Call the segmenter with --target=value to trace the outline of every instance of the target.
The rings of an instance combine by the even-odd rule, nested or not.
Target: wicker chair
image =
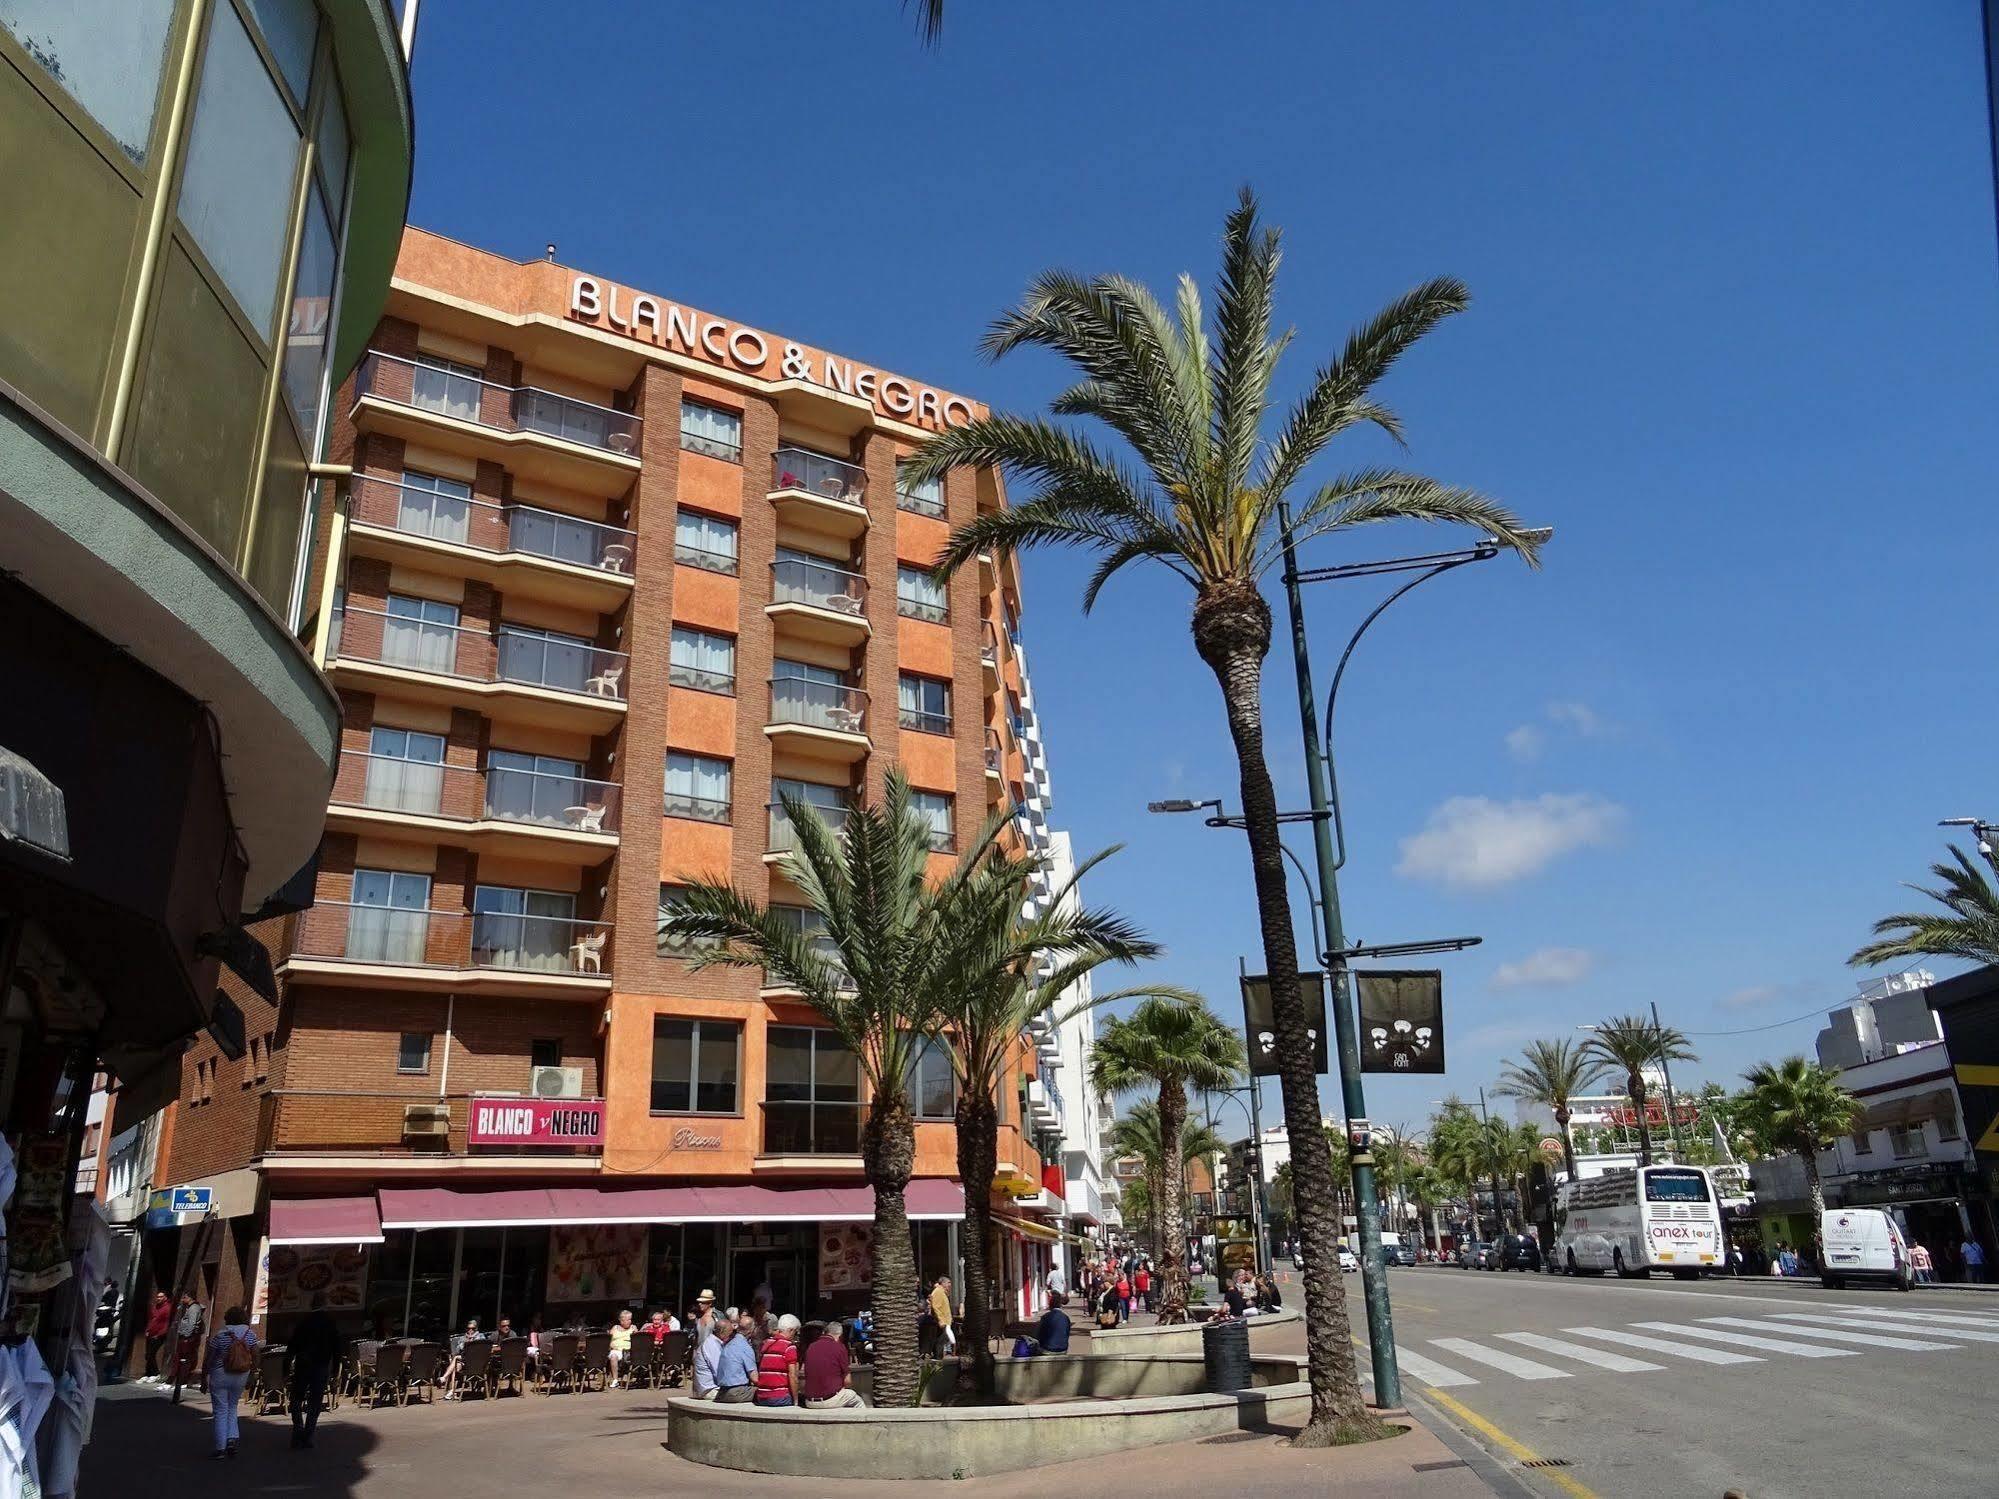
[[[255,1372],[254,1393],[256,1414],[284,1414],[288,1408],[288,1383],[286,1371],[287,1354],[285,1348],[266,1345],[260,1352]]]
[[[580,1361],[582,1382],[587,1386],[589,1379],[596,1379],[599,1389],[605,1388],[609,1377],[609,1356],[611,1344],[611,1334],[607,1331],[589,1333],[584,1339]]]
[[[470,1398],[475,1389],[482,1399],[489,1394],[488,1383],[496,1346],[489,1340],[469,1340],[463,1344],[460,1356],[460,1366],[452,1389],[460,1400]]]
[[[386,1392],[392,1402],[399,1398],[407,1362],[407,1345],[390,1342],[375,1345],[372,1357],[363,1367],[358,1380],[358,1387],[372,1405],[378,1404]]]
[[[510,1383],[516,1393],[521,1393],[526,1373],[527,1338],[513,1337],[497,1343],[497,1353],[488,1368],[488,1382],[492,1391],[496,1395]]]
[[[566,1384],[572,1389],[580,1387],[581,1379],[580,1365],[583,1340],[578,1334],[564,1333],[544,1339],[544,1350],[538,1362],[542,1366],[539,1372],[544,1391],[553,1394],[559,1384]]]
[[[685,1330],[670,1332],[660,1339],[654,1358],[654,1371],[655,1383],[662,1386],[677,1387],[686,1381],[690,1366],[691,1334]]]
[[[635,1386],[642,1381],[649,1385],[654,1382],[654,1365],[658,1350],[657,1336],[649,1328],[640,1328],[633,1333],[629,1349],[624,1362],[622,1372],[627,1382]]]
[[[438,1344],[405,1345],[406,1369],[402,1386],[400,1403],[406,1405],[413,1396],[418,1396],[427,1404],[433,1399],[443,1369],[447,1361],[447,1350]]]

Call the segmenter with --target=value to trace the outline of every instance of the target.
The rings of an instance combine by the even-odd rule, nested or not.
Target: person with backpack
[[[238,1402],[256,1365],[260,1344],[241,1306],[231,1306],[224,1314],[222,1329],[212,1336],[208,1344],[207,1373],[213,1419],[214,1457],[235,1457],[238,1443]]]

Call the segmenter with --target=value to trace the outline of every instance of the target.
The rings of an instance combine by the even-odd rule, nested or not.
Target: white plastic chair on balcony
[[[604,821],[607,809],[604,804],[589,806],[578,806],[565,809],[574,830],[592,833],[604,832]]]
[[[842,707],[826,708],[825,713],[829,727],[839,732],[850,733],[860,733],[863,715],[860,710]]]
[[[570,953],[575,971],[582,973],[602,973],[602,954],[607,942],[608,934],[604,932],[597,932],[582,938],[571,945]]]
[[[630,548],[620,543],[605,545],[602,554],[602,565],[605,570],[620,574],[628,573],[632,553]]]
[[[589,678],[585,685],[586,691],[593,695],[610,698],[616,698],[620,696],[618,689],[625,665],[619,664],[605,669],[601,674]]]
[[[858,597],[842,593],[828,596],[825,601],[825,607],[833,611],[852,616],[860,616],[863,611],[862,601]]]

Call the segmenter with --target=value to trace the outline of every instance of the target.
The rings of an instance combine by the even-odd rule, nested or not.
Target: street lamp
[[[1343,821],[1332,749],[1333,713],[1344,672],[1361,637],[1389,606],[1420,584],[1462,566],[1493,559],[1505,549],[1497,537],[1486,536],[1467,549],[1301,571],[1298,566],[1292,516],[1289,505],[1279,505],[1284,583],[1291,628],[1305,761],[1320,878],[1321,912],[1326,936],[1327,1000],[1337,1040],[1344,1109],[1349,1120],[1366,1118],[1355,1020],[1350,1007],[1348,961],[1336,877],[1345,860]],[[1325,746],[1322,752],[1300,584],[1405,572],[1416,574],[1375,607],[1352,634],[1340,658],[1325,709]],[[1360,1154],[1352,1164],[1360,1232],[1370,1350],[1377,1402],[1390,1406],[1400,1404],[1401,1396],[1386,1278],[1382,1272],[1379,1206],[1371,1158]],[[1552,527],[1524,532],[1521,539],[1536,547],[1552,537]]]
[[[1994,824],[1981,819],[1969,817],[1952,817],[1939,820],[1938,826],[1951,827],[1968,827],[1974,830],[1978,839],[1978,850],[1981,855],[1990,856],[1993,852],[1993,834],[1999,830],[1999,824]]]

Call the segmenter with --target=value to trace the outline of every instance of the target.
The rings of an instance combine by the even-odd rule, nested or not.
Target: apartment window
[[[682,508],[676,514],[675,560],[680,563],[712,572],[734,576],[738,573],[738,526],[733,521]]]
[[[677,752],[668,752],[665,763],[664,815],[718,823],[729,823],[732,809],[732,761]]]
[[[1856,1157],[1872,1154],[1871,1132],[1865,1129],[1856,1129],[1850,1136],[1851,1150]]]
[[[764,1151],[769,1154],[857,1154],[860,1146],[860,1072],[857,1059],[833,1031],[824,1028],[772,1026],[766,1030],[766,1094],[764,1106]]]
[[[732,637],[676,624],[671,630],[669,680],[673,685],[732,696],[736,686],[736,640]]]
[[[530,1069],[555,1068],[563,1066],[563,1047],[561,1039],[531,1039],[530,1046]]]
[[[685,888],[662,884],[660,888],[658,900],[658,926],[656,936],[656,952],[663,956],[685,957],[696,952],[713,950],[723,945],[718,939],[681,937],[669,934],[668,922],[685,903]]]
[[[434,815],[441,811],[446,741],[443,735],[378,725],[371,729],[362,801],[366,806],[410,813]]]
[[[399,531],[463,544],[468,538],[472,488],[467,482],[414,470],[404,470],[401,482],[395,526]]]
[[[925,568],[898,565],[897,574],[897,612],[906,617],[940,623],[948,620],[948,607],[945,587]]]
[[[60,84],[104,130],[135,165],[144,167],[160,90],[159,83],[176,8],[164,5],[133,7],[119,13],[115,28],[106,25],[106,13],[78,6],[71,0],[17,0],[0,11],[0,26],[26,45],[26,56]]]
[[[590,639],[562,632],[510,624],[501,626],[498,632],[498,677],[502,680],[573,692],[586,692],[591,681],[599,679],[598,652]],[[617,696],[615,689],[606,695]]]
[[[380,660],[384,663],[433,673],[452,674],[455,670],[460,611],[456,604],[392,593],[385,599]]]
[[[418,1032],[403,1032],[399,1038],[396,1069],[399,1074],[426,1074],[429,1070],[432,1037],[430,1033]]]
[[[1892,1153],[1897,1160],[1924,1158],[1929,1154],[1921,1123],[1911,1125],[1899,1124],[1890,1126],[1888,1133]]]
[[[357,961],[387,963],[419,963],[424,961],[430,912],[428,908],[431,880],[427,874],[361,868],[354,871],[352,903],[349,907],[345,957]]]
[[[579,923],[575,917],[576,895],[565,891],[480,885],[474,890],[471,959],[474,966],[564,973],[577,971],[572,946],[600,930],[595,923]]]
[[[945,514],[944,488],[941,476],[918,482],[912,482],[903,478],[907,463],[898,463],[897,487],[899,508],[917,513],[940,518]]]
[[[953,798],[946,794],[920,790],[910,792],[910,810],[929,826],[929,844],[932,851],[947,852],[954,847],[953,814]]]
[[[904,673],[899,676],[899,723],[902,728],[927,733],[947,735],[952,731],[950,683],[942,680]]]
[[[412,376],[412,405],[468,422],[476,422],[479,418],[482,371],[475,367],[439,356],[420,353],[416,358]]]
[[[911,1082],[911,1094],[916,1116],[920,1119],[947,1120],[954,1118],[956,1076],[951,1044],[942,1038],[926,1037],[920,1043]]]
[[[1939,1141],[1954,1142],[1962,1139],[1955,1108],[1952,1103],[1946,1100],[1935,1117]]]
[[[798,847],[796,836],[783,802],[786,797],[807,803],[836,834],[843,830],[850,810],[850,789],[845,787],[780,778],[772,782],[772,800],[769,810],[769,849],[775,852],[790,852]]]
[[[489,749],[484,800],[487,818],[552,826],[575,827],[581,825],[569,810],[602,801],[602,792],[583,779],[583,762],[573,759],[495,748]]]
[[[812,663],[782,657],[773,659],[771,690],[771,722],[807,725],[849,733],[859,732],[866,699],[852,685],[850,673]]]
[[[735,412],[691,400],[684,400],[681,407],[681,445],[683,449],[731,462],[741,462],[741,416]]]
[[[718,1020],[694,1020],[658,1015],[654,1022],[650,1112],[737,1115],[739,1066],[742,1025]]]
[[[197,1061],[193,1102],[196,1106],[212,1102],[212,1083],[215,1065],[214,1059],[203,1058]]]

